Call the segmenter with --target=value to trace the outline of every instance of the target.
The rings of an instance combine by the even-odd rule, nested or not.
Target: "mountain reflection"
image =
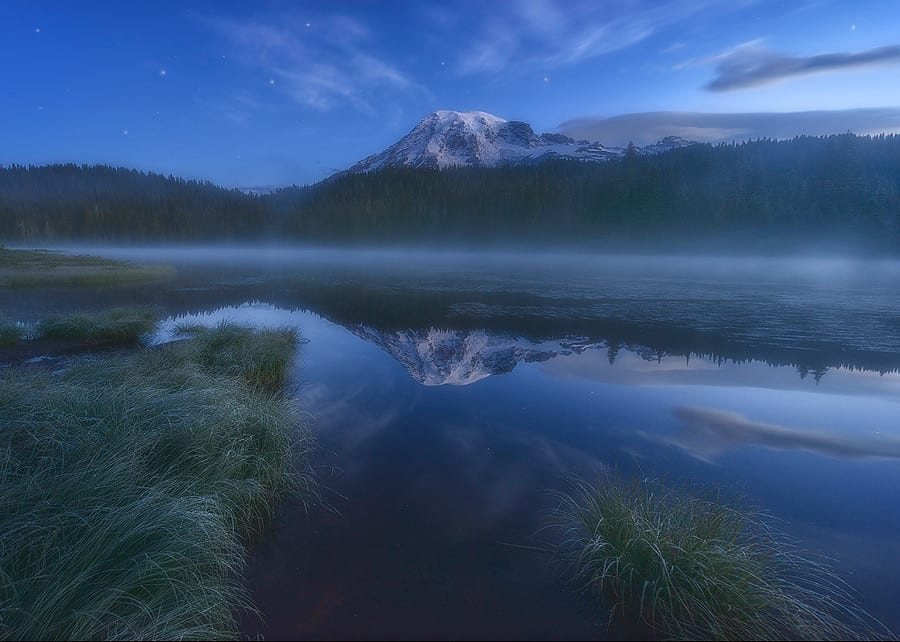
[[[355,334],[380,346],[405,367],[413,379],[424,385],[468,385],[490,376],[511,372],[519,362],[545,361],[557,356],[579,353],[590,347],[597,347],[587,342],[575,340],[531,342],[521,338],[510,338],[480,330],[460,331],[435,329],[382,332],[368,326],[350,328]]]

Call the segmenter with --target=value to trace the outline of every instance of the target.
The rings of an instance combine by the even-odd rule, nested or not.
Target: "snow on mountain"
[[[361,161],[350,168],[349,172],[371,172],[387,167],[445,168],[453,166],[491,167],[500,165],[529,163],[554,158],[574,159],[588,161],[603,161],[624,156],[626,148],[605,146],[599,142],[577,141],[561,134],[548,133],[537,135],[528,123],[506,120],[485,112],[436,111],[423,119],[412,131],[390,147]],[[676,137],[668,137],[655,144],[635,150],[640,154],[658,153],[695,143]]]
[[[416,381],[426,386],[449,385],[468,385],[492,375],[510,373],[519,362],[544,361],[562,354],[579,353],[586,349],[598,345],[582,340],[532,342],[526,339],[506,337],[488,333],[482,330],[460,331],[435,329],[383,332],[367,326],[360,326],[350,329],[357,335],[378,345],[396,359]]]
[[[661,153],[672,149],[689,146],[697,143],[694,141],[690,141],[680,137],[674,136],[667,136],[656,143],[639,148],[639,153],[648,154]]]

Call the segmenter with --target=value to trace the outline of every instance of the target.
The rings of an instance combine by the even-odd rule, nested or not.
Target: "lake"
[[[155,341],[168,340],[176,323],[229,319],[261,326],[296,326],[304,338],[291,379],[299,403],[310,414],[319,445],[315,463],[331,509],[285,504],[247,563],[247,580],[261,615],[242,618],[243,633],[271,638],[597,638],[606,635],[606,613],[567,584],[563,571],[547,553],[550,491],[566,489],[574,474],[590,480],[605,470],[710,487],[773,515],[779,528],[813,554],[825,556],[870,613],[900,632],[900,415],[900,261],[814,258],[684,257],[542,253],[276,248],[81,249],[104,256],[177,265],[178,278],[165,284],[91,290],[0,291],[0,305],[8,316],[27,322],[49,313],[138,303],[158,306],[167,316]]]

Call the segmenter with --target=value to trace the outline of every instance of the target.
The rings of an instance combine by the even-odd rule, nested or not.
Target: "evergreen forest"
[[[777,141],[768,139],[721,145],[698,144],[655,155],[626,154],[623,158],[602,163],[556,160],[492,168],[457,167],[444,170],[393,168],[370,174],[341,173],[311,186],[283,188],[261,197],[203,182],[121,168],[67,165],[0,167],[0,243],[32,243],[82,241],[128,243],[225,241],[229,242],[278,241],[345,243],[559,242],[586,243],[722,242],[787,247],[818,242],[825,246],[848,245],[893,253],[900,247],[900,135],[859,136],[844,134]]]

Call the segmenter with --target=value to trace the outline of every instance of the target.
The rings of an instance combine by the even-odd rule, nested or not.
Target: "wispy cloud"
[[[210,26],[224,38],[232,48],[231,55],[247,68],[258,71],[262,82],[267,83],[272,90],[301,106],[324,112],[338,106],[349,105],[360,111],[374,113],[388,95],[396,97],[398,90],[426,93],[424,89],[386,58],[378,55],[378,45],[373,35],[364,23],[348,16],[330,15],[311,20],[294,14],[265,20],[216,19],[209,21]]]
[[[479,20],[471,38],[463,43],[462,52],[456,61],[459,74],[524,72],[535,69],[545,70],[575,64],[635,45],[671,26],[722,5],[712,0],[671,0],[667,2],[640,0],[614,6],[610,3],[579,0],[525,0],[514,3],[496,3],[502,10],[489,12],[478,12]]]
[[[712,91],[726,91],[749,88],[772,83],[793,77],[884,64],[900,64],[900,45],[887,46],[854,53],[828,53],[805,57],[795,57],[783,55],[753,43],[737,47],[719,58],[715,78],[705,87]]]
[[[681,41],[677,41],[664,48],[660,50],[660,54],[671,54],[683,49],[687,44]]]
[[[788,112],[726,113],[679,112],[666,111],[625,114],[607,118],[585,117],[569,120],[558,126],[561,132],[578,139],[598,140],[606,144],[621,145],[631,141],[638,145],[650,144],[668,136],[677,136],[701,142],[739,141],[758,138],[791,138],[798,135],[826,135],[850,131],[860,134],[900,131],[900,108],[870,108],[864,109]]]

